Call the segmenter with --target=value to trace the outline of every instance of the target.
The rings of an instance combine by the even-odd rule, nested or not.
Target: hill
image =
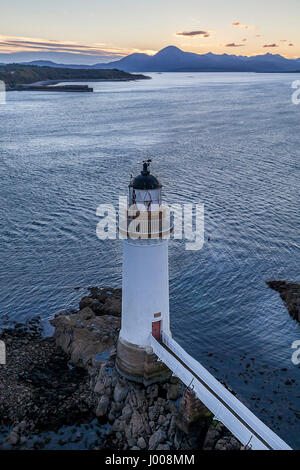
[[[92,65],[62,64],[47,60],[37,60],[20,64],[27,66],[36,66],[46,68],[53,68],[77,70],[110,70],[123,71],[128,73],[137,72],[264,72],[268,73],[289,72],[294,72],[300,69],[300,58],[296,59],[288,59],[278,54],[272,54],[268,53],[250,57],[231,54],[215,54],[211,53],[203,54],[197,54],[189,52],[185,52],[174,46],[168,46],[152,56],[141,53],[135,53],[116,61],[103,63],[99,63]]]
[[[57,63],[52,61],[44,60],[33,60],[35,61],[27,62],[23,62],[20,64],[25,65],[44,67],[62,68],[81,69],[93,69],[93,66],[87,65],[81,64],[83,65],[75,64],[71,64]]]
[[[16,89],[20,88],[24,85],[44,81],[70,81],[74,80],[93,81],[103,80],[118,81],[125,81],[143,79],[149,78],[142,75],[137,75],[118,70],[112,69],[107,70],[103,69],[99,70],[95,69],[82,69],[60,68],[45,66],[38,66],[18,64],[11,64],[7,65],[0,65],[0,80],[5,82],[7,89]]]
[[[104,64],[96,64],[92,67],[97,69],[108,68],[117,68],[125,71],[132,72],[136,71],[143,72],[276,72],[293,71],[300,68],[300,59],[287,59],[277,54],[268,54],[250,57],[225,54],[219,55],[211,53],[203,54],[197,54],[189,52],[185,52],[174,46],[170,46],[163,49],[153,56],[138,53],[132,54],[120,60]]]

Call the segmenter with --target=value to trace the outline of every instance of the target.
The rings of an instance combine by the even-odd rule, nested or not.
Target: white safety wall
[[[212,393],[189,371],[171,354],[157,341],[151,335],[150,342],[154,352],[187,387],[192,383],[193,389],[197,396],[206,407],[214,414],[216,419],[222,422],[243,445],[247,445],[255,450],[291,450],[289,446],[260,420],[244,405],[220,383],[197,361],[192,357],[177,343],[168,334],[162,333],[162,342],[195,373],[217,396]],[[240,421],[237,417],[241,418],[259,437],[255,436],[247,426]],[[233,413],[220,401],[222,400],[235,413]]]

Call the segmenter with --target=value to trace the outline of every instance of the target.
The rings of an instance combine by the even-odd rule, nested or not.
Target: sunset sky
[[[201,53],[211,52],[244,55],[254,55],[269,52],[292,58],[300,57],[300,0],[246,0],[242,1],[230,0],[115,0],[53,0],[49,2],[38,0],[14,0],[7,2],[1,1],[0,30],[0,60],[9,61],[12,53],[22,53],[20,57],[45,58],[49,52],[54,53],[59,57],[61,53],[73,53],[72,61],[94,63],[103,55],[108,61],[135,52],[153,53],[168,45],[175,45],[186,51]]]

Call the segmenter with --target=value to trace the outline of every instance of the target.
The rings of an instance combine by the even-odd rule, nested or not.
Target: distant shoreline
[[[81,83],[85,83],[90,82],[88,83],[99,82],[125,82],[134,81],[138,81],[141,79],[131,78],[116,78],[114,79],[74,79],[52,80],[48,80],[40,81],[28,84],[24,84],[23,87],[24,88],[35,86],[53,86],[62,83],[68,82]],[[150,77],[146,77],[142,79],[153,79]]]
[[[52,80],[48,80],[40,81],[32,83],[23,84],[20,86],[13,88],[7,88],[6,92],[7,91],[34,91],[30,89],[33,87],[42,87],[55,88],[55,84],[56,85],[67,82],[82,83],[105,82],[127,82],[138,81],[141,79],[133,78],[117,78],[113,79],[74,79]],[[152,77],[146,77],[142,79],[152,79]],[[65,90],[68,91],[73,91],[71,90]],[[48,90],[43,90],[46,91]]]
[[[146,79],[150,79],[150,77],[140,74],[132,74],[119,70],[94,70],[44,67],[20,65],[18,64],[0,65],[0,80],[6,84],[7,91],[26,90],[32,87],[50,87],[65,82],[79,82],[83,83],[96,82],[103,82],[107,81],[111,82],[134,81]]]

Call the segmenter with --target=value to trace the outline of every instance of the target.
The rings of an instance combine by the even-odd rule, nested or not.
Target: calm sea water
[[[74,291],[75,286],[121,286],[121,241],[100,242],[96,236],[96,208],[101,203],[117,204],[118,196],[126,194],[130,173],[138,173],[143,158],[153,157],[153,171],[160,176],[167,202],[205,203],[205,237],[210,239],[199,252],[186,251],[184,242],[170,241],[170,274],[171,320],[174,337],[196,358],[235,390],[244,403],[294,447],[300,448],[299,366],[291,364],[292,342],[300,338],[300,325],[291,319],[278,294],[268,288],[264,281],[271,279],[299,280],[299,107],[291,103],[291,83],[300,76],[288,74],[183,74],[152,74],[152,80],[129,83],[96,83],[94,94],[21,92],[9,92],[6,105],[0,106],[0,150],[1,158],[0,211],[1,223],[0,304],[1,318],[22,321],[34,315],[41,315],[47,329],[47,321],[58,311],[76,306],[85,289]]]

